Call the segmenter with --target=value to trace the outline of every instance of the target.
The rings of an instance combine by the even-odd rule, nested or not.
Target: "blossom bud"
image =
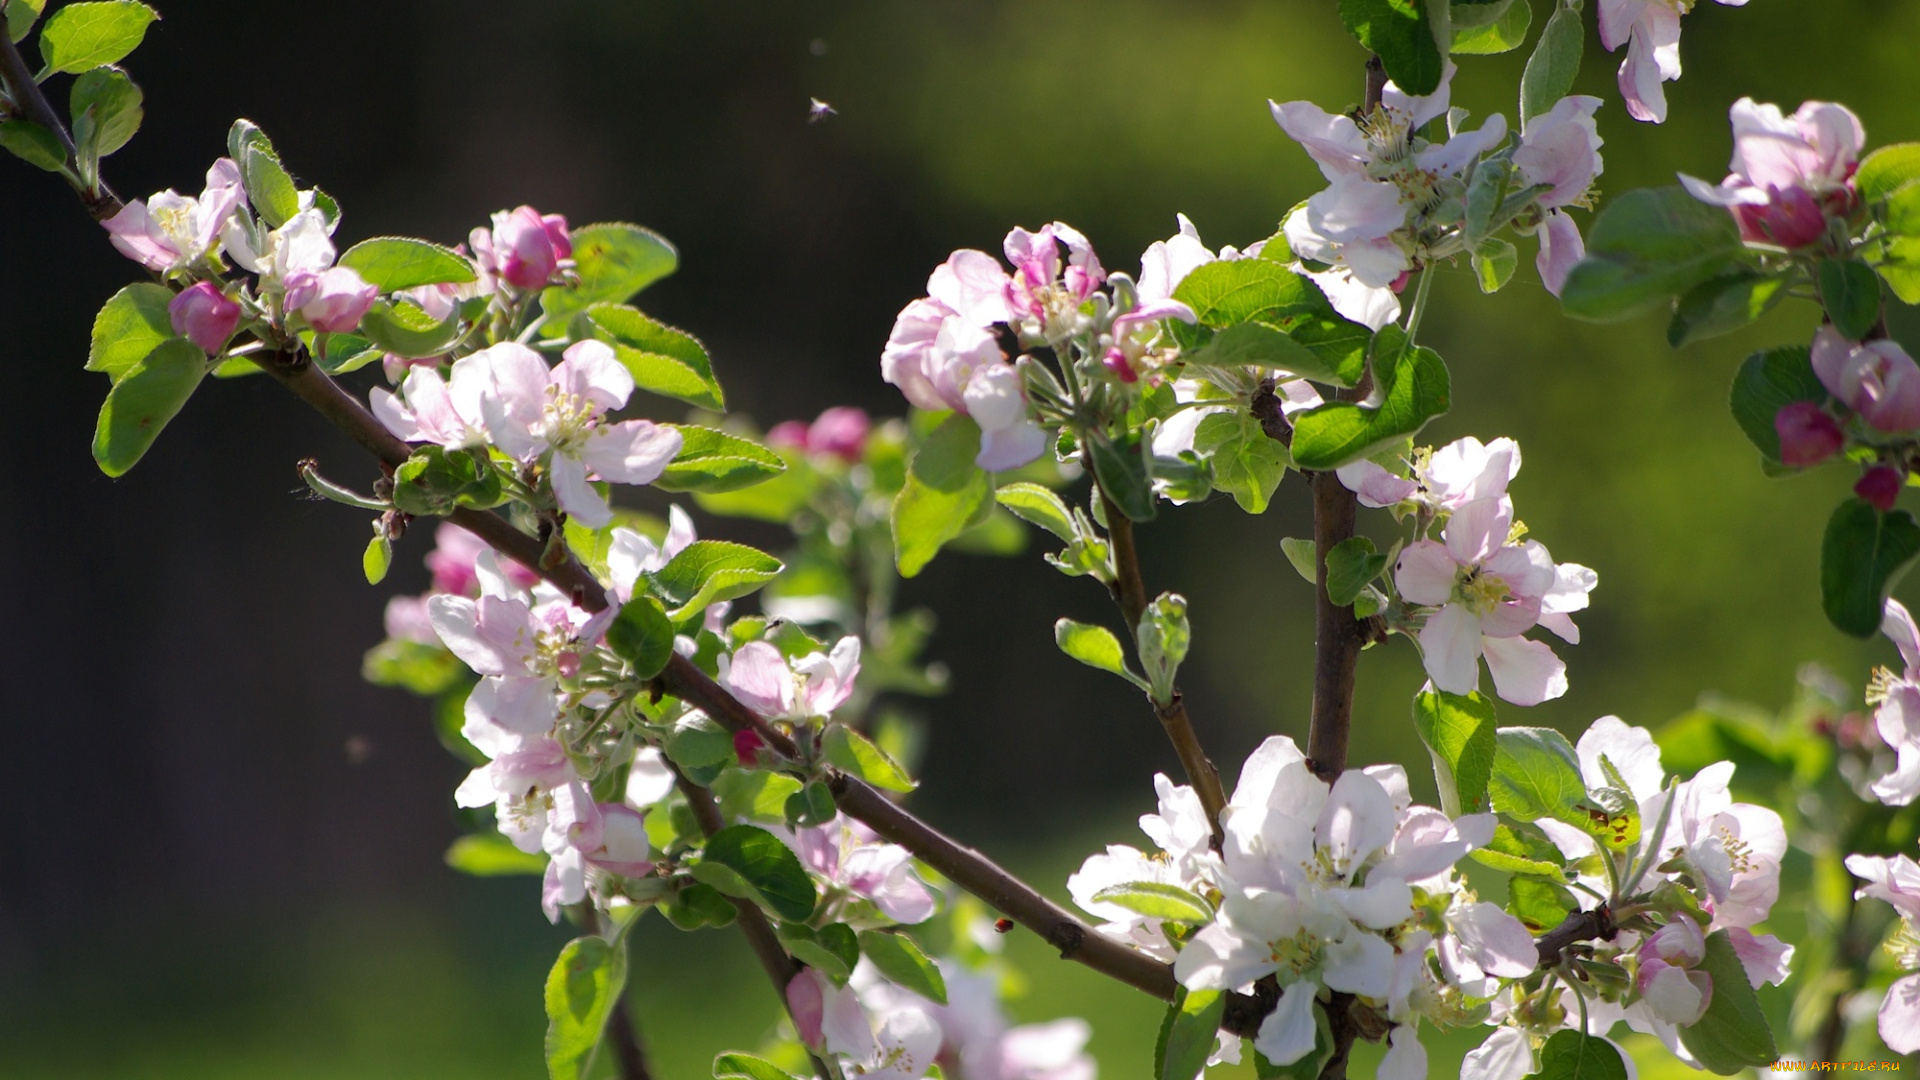
[[[1639,950],[1643,960],[1654,959],[1685,967],[1692,967],[1704,961],[1706,952],[1705,938],[1698,924],[1683,916],[1672,920],[1651,936]]]
[[[236,330],[241,314],[241,305],[225,296],[212,282],[203,281],[179,293],[169,304],[169,315],[175,333],[186,337],[208,354],[217,354]]]
[[[1855,493],[1884,513],[1892,510],[1903,486],[1903,477],[1900,471],[1888,465],[1878,465],[1868,470],[1854,486]]]
[[[1138,375],[1122,350],[1116,347],[1108,349],[1103,358],[1103,364],[1122,381],[1130,384],[1138,381]]]
[[[1706,972],[1690,970],[1653,958],[1642,963],[1636,982],[1637,987],[1643,999],[1658,1018],[1680,1026],[1696,1023],[1704,1014],[1711,1000],[1713,987],[1711,975]]]
[[[1771,244],[1790,249],[1805,247],[1820,240],[1827,232],[1827,218],[1820,203],[1805,188],[1793,187],[1785,190],[1772,189],[1773,201],[1761,205],[1745,204],[1734,206],[1733,210],[1742,238],[1750,242]]]
[[[776,425],[767,432],[765,437],[768,444],[776,448],[797,450],[804,452],[808,446],[808,427],[803,421],[789,420]]]
[[[861,458],[870,427],[869,419],[865,411],[852,407],[833,407],[824,411],[806,431],[807,446],[812,452],[837,456],[851,463]]]
[[[1836,420],[1816,403],[1804,401],[1790,404],[1777,411],[1773,424],[1779,437],[1782,463],[1797,468],[1817,466],[1841,451],[1845,442],[1844,433]]]
[[[736,732],[733,736],[733,745],[739,761],[746,767],[754,767],[760,753],[767,745],[764,739],[755,731],[750,728]]]
[[[813,969],[803,969],[791,980],[786,989],[786,997],[798,1036],[805,1045],[815,1048],[821,1047],[824,1041],[823,1026],[825,1007],[823,990]]]
[[[571,243],[564,219],[555,214],[544,218],[530,206],[521,206],[512,211],[494,214],[491,245],[499,276],[510,285],[523,290],[538,289],[546,285],[558,267],[559,260],[571,256]]]
[[[346,267],[334,267],[323,271],[295,271],[287,275],[285,306],[290,311],[297,310],[315,330],[326,333],[348,332],[356,329],[378,295],[378,289],[364,280],[356,271]]]

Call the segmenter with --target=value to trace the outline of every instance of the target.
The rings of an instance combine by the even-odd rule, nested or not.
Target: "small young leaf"
[[[922,443],[912,459],[906,483],[896,497],[890,513],[897,567],[903,577],[914,577],[931,561],[939,549],[969,527],[988,501],[991,490],[988,474],[973,463],[979,449],[979,428],[971,418],[958,414],[948,417]]]
[[[1243,408],[1231,412],[1210,414],[1203,418],[1195,431],[1194,450],[1209,465],[1213,486],[1232,495],[1240,509],[1250,514],[1261,514],[1266,510],[1292,459],[1286,447],[1268,436],[1260,423]]]
[[[596,303],[574,321],[576,339],[591,336],[613,346],[617,357],[634,378],[637,389],[715,411],[725,412],[725,395],[713,372],[710,358],[703,344],[694,336],[661,323],[632,307],[618,304]]]
[[[97,67],[78,75],[70,91],[70,113],[78,133],[82,117],[88,118],[90,150],[95,159],[112,154],[126,144],[137,131],[143,119],[143,95],[127,75],[114,67]]]
[[[1554,13],[1549,19],[1522,75],[1520,109],[1523,124],[1551,110],[1555,103],[1570,92],[1579,69],[1584,37],[1579,9],[1556,3]]]
[[[157,346],[113,385],[99,414],[92,452],[101,470],[109,476],[118,477],[132,468],[151,446],[163,428],[184,405],[208,371],[207,357],[197,346],[184,338],[173,338]]]
[[[1618,1050],[1605,1039],[1574,1030],[1561,1030],[1553,1034],[1540,1050],[1540,1070],[1530,1074],[1524,1080],[1626,1080],[1629,1074]]]
[[[726,492],[754,486],[781,475],[789,467],[777,453],[750,440],[718,430],[694,425],[668,425],[682,434],[682,448],[653,485],[667,491]]]
[[[1066,504],[1052,491],[1041,485],[1029,482],[1017,482],[1002,486],[995,493],[996,501],[1017,516],[1050,532],[1062,541],[1071,543],[1075,538],[1074,525]]]
[[[1450,816],[1483,812],[1491,808],[1487,792],[1496,757],[1496,716],[1493,701],[1477,693],[1461,696],[1429,688],[1415,696],[1413,712],[1415,725],[1432,758],[1442,808]]]
[[[1450,379],[1445,365],[1437,353],[1424,347],[1406,349],[1404,334],[1390,325],[1376,335],[1373,353],[1374,374],[1382,401],[1376,409],[1345,402],[1330,402],[1296,416],[1291,453],[1301,469],[1330,470],[1363,458],[1418,433],[1430,420],[1445,413],[1450,406]]]
[[[27,162],[46,171],[59,172],[66,166],[68,153],[58,137],[49,129],[25,120],[14,119],[0,122],[0,147]]]
[[[676,624],[713,603],[739,598],[755,592],[780,573],[784,565],[772,556],[745,545],[721,541],[702,540],[691,543],[650,578],[665,598],[677,606],[667,614]]]
[[[1559,884],[1568,881],[1564,869],[1565,857],[1537,825],[1530,823],[1511,824],[1503,822],[1496,826],[1494,838],[1486,847],[1475,849],[1471,854],[1474,860],[1507,874],[1541,877]]]
[[[1162,593],[1144,609],[1135,632],[1136,650],[1148,677],[1154,701],[1164,705],[1172,703],[1175,678],[1190,649],[1191,631],[1184,597],[1171,593]]]
[[[1823,607],[1831,623],[1841,631],[1863,639],[1871,637],[1880,627],[1889,590],[1920,554],[1920,526],[1906,509],[1883,513],[1861,498],[1851,498],[1841,503],[1830,519],[1823,541],[1821,563],[1821,584]]]
[[[667,241],[654,232],[628,223],[601,223],[573,229],[570,234],[577,271],[577,284],[549,287],[542,292],[542,305],[549,322],[562,325],[575,313],[602,302],[622,304],[655,281],[672,273],[677,267],[677,250]]]
[[[1668,330],[1669,344],[1676,348],[1695,341],[1740,329],[1766,313],[1785,296],[1788,278],[1782,275],[1770,275],[1742,268],[1712,278],[1688,290],[1677,302]]]
[[[1704,1015],[1696,1023],[1679,1029],[1680,1041],[1706,1069],[1725,1076],[1773,1063],[1778,1057],[1775,1040],[1748,975],[1731,942],[1729,931],[1722,929],[1707,935],[1705,960],[1695,968],[1705,972],[1712,978],[1713,992]]]
[[[1101,889],[1091,898],[1095,901],[1111,903],[1149,918],[1192,924],[1205,924],[1214,920],[1215,910],[1203,898],[1181,887],[1163,883],[1142,881],[1117,884]]]
[[[714,1080],[799,1080],[793,1075],[762,1059],[744,1053],[729,1052],[718,1055],[714,1060],[712,1069]]]
[[[1372,540],[1362,537],[1354,537],[1343,541],[1329,550],[1327,557],[1327,590],[1330,601],[1339,607],[1351,607],[1361,591],[1386,568],[1388,557],[1385,553],[1376,553]]]
[[[426,241],[401,237],[381,237],[360,241],[338,258],[338,265],[355,270],[366,281],[385,293],[432,284],[473,282],[477,276],[470,261],[456,252]]]
[[[626,949],[595,935],[572,940],[562,951],[546,980],[545,1001],[549,1024],[544,1045],[551,1080],[583,1080],[610,1013],[624,989],[627,972]]]
[[[1317,584],[1317,551],[1314,541],[1309,539],[1288,537],[1281,540],[1280,545],[1285,556],[1290,564],[1302,578],[1310,584]]]
[[[918,785],[902,767],[860,733],[839,723],[828,728],[824,738],[824,752],[827,761],[843,771],[875,787],[890,791],[903,792],[914,790]]]
[[[149,25],[159,17],[153,9],[132,0],[105,0],[101,2],[70,3],[59,8],[45,20],[40,33],[40,51],[49,71],[56,73],[76,73],[119,62],[141,43]]]
[[[1156,516],[1157,506],[1145,457],[1146,444],[1131,433],[1116,443],[1101,432],[1094,432],[1086,443],[1093,471],[1104,494],[1130,521],[1141,522],[1150,521]]]
[[[1525,822],[1547,817],[1578,823],[1586,818],[1580,807],[1586,802],[1587,792],[1573,747],[1561,733],[1550,728],[1513,727],[1496,730],[1496,753],[1489,781],[1489,794],[1494,811]]]
[[[463,664],[442,646],[400,639],[389,639],[367,651],[363,658],[362,677],[373,685],[402,688],[420,696],[433,697],[449,690],[461,683],[468,674]]]
[[[1880,320],[1881,305],[1880,281],[1872,267],[1857,259],[1828,259],[1819,262],[1818,281],[1822,303],[1836,330],[1844,337],[1853,341],[1863,340]]]
[[[677,721],[665,740],[663,748],[668,758],[683,769],[691,770],[710,769],[731,762],[734,752],[733,735],[705,714],[690,714]]]
[[[5,9],[6,27],[10,40],[17,43],[23,40],[30,32],[42,13],[46,0],[10,0]]]
[[[543,854],[522,852],[497,831],[465,835],[457,838],[445,853],[444,860],[449,867],[465,874],[482,877],[517,875],[536,875],[544,872],[548,859]]]
[[[407,301],[375,300],[359,325],[359,332],[381,349],[402,357],[415,359],[435,357],[445,352],[459,340],[461,333],[461,318],[458,310],[450,312],[444,321],[436,321],[421,308]]]
[[[796,959],[819,970],[838,986],[845,986],[860,956],[857,939],[850,928],[838,922],[826,929],[837,931],[829,935],[802,924],[787,923],[779,927],[778,936],[788,952]],[[850,946],[850,956],[837,947],[843,944]]]
[[[869,930],[858,934],[861,951],[883,975],[896,984],[941,1005],[947,1004],[947,989],[941,972],[912,939],[903,934]]]
[[[771,771],[741,768],[727,768],[720,773],[711,786],[723,812],[728,818],[785,823],[787,800],[802,790],[803,784],[796,778]]]
[[[1867,155],[1859,164],[1854,179],[1859,196],[1864,202],[1873,203],[1885,198],[1920,179],[1920,143],[1903,143],[1884,146]]]
[[[1120,643],[1114,634],[1105,628],[1062,618],[1055,624],[1055,641],[1062,652],[1084,664],[1122,677],[1144,690],[1150,689],[1145,681],[1127,669]]]
[[[1363,47],[1379,55],[1393,81],[1408,94],[1419,96],[1432,94],[1440,85],[1446,58],[1436,40],[1429,16],[1432,5],[1420,0],[1339,0],[1340,19]]]
[[[1154,1075],[1157,1080],[1192,1080],[1203,1072],[1208,1058],[1216,1046],[1219,1027],[1224,1013],[1227,995],[1219,991],[1193,991],[1181,987],[1169,1009],[1169,1020],[1166,1024]]]
[[[1498,238],[1490,238],[1482,241],[1471,261],[1481,291],[1486,294],[1497,292],[1510,280],[1518,265],[1518,251],[1511,242]]]
[[[606,629],[606,643],[614,652],[633,666],[635,679],[650,679],[664,669],[673,654],[674,628],[658,601],[649,596],[639,596],[624,605],[612,624]]]
[[[143,282],[127,286],[117,293],[100,309],[93,322],[87,370],[107,373],[115,383],[157,347],[174,337],[168,306],[175,294],[164,286]]]
[[[244,155],[238,162],[249,199],[262,220],[271,228],[278,228],[299,213],[299,197],[293,181],[272,151],[259,141],[248,146]]]
[[[789,828],[813,827],[823,825],[833,820],[838,811],[830,789],[824,782],[808,782],[802,789],[788,797],[784,811]]]
[[[702,855],[702,865],[717,864],[725,867],[754,889],[762,900],[779,916],[790,921],[804,921],[812,915],[817,897],[812,881],[792,850],[767,831],[751,825],[734,825],[721,830],[708,839]]]
[[[370,541],[363,554],[363,572],[369,584],[379,584],[385,577],[390,567],[392,559],[391,540],[376,526],[376,534]]]
[[[1452,16],[1455,29],[1451,52],[1456,55],[1491,55],[1508,52],[1523,45],[1530,29],[1532,10],[1530,0],[1513,0],[1493,21],[1474,26],[1462,26],[1461,13],[1466,6],[1457,2],[1452,5]]]

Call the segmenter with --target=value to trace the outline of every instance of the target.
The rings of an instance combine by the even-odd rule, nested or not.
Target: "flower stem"
[[[1410,349],[1416,342],[1416,336],[1426,309],[1432,280],[1433,269],[1431,265],[1421,269],[1414,297],[1405,327],[1407,345]]]

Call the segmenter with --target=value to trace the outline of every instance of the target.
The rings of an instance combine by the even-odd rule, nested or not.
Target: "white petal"
[[[1521,637],[1488,637],[1483,640],[1484,653],[1498,696],[1517,705],[1530,706],[1565,695],[1568,688],[1565,665],[1545,643]]]
[[[1254,1041],[1255,1049],[1272,1063],[1278,1065],[1292,1064],[1314,1051],[1317,1038],[1317,1026],[1314,1016],[1315,988],[1311,982],[1295,982],[1284,988],[1275,1011],[1263,1021]]]

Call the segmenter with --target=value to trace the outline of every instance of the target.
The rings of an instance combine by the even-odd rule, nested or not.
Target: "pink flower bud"
[[[289,311],[297,310],[315,330],[327,333],[349,332],[355,329],[378,296],[378,289],[364,280],[356,271],[345,267],[335,267],[319,272],[295,271],[287,275],[285,305]]]
[[[569,228],[565,216],[556,214],[548,214],[541,217],[543,228],[558,258],[567,259],[572,257],[572,248]]]
[[[769,445],[777,448],[798,450],[804,452],[808,447],[808,427],[803,421],[789,420],[776,425],[766,433],[766,440]]]
[[[733,743],[736,754],[740,762],[747,767],[752,767],[758,760],[759,754],[767,745],[763,738],[753,729],[737,731],[733,736]]]
[[[1683,967],[1693,967],[1705,960],[1706,946],[1704,934],[1698,924],[1683,916],[1673,919],[1647,939],[1639,951],[1643,961],[1656,958],[1661,961]]]
[[[807,430],[806,437],[808,447],[812,452],[837,456],[849,462],[856,462],[861,458],[870,427],[869,417],[861,409],[850,407],[834,407],[824,411]]]
[[[1892,510],[1905,483],[1901,472],[1890,466],[1880,465],[1868,470],[1854,486],[1855,493],[1884,513]]]
[[[809,968],[802,970],[791,980],[786,989],[787,1003],[798,1034],[803,1043],[816,1049],[824,1044],[823,1026],[825,1007],[825,995],[816,972]]]
[[[210,355],[218,353],[235,332],[241,315],[241,305],[227,297],[211,282],[203,281],[181,292],[169,304],[169,315],[175,333],[185,337]]]
[[[1773,424],[1779,437],[1782,463],[1797,468],[1804,468],[1819,465],[1841,451],[1845,442],[1844,434],[1838,422],[1816,403],[1803,401],[1790,404],[1778,410]]]
[[[1827,217],[1820,203],[1805,188],[1794,187],[1783,190],[1771,188],[1772,201],[1762,205],[1744,204],[1732,208],[1743,239],[1752,242],[1772,244],[1791,249],[1804,247],[1819,241],[1827,231]]]
[[[1130,384],[1138,381],[1138,375],[1124,354],[1118,347],[1108,349],[1103,358],[1103,364],[1122,381]]]
[[[559,260],[571,253],[570,239],[567,235],[564,220],[556,217],[553,226],[530,206],[522,206],[511,211],[494,214],[491,244],[499,276],[510,285],[523,290],[539,289],[547,284],[558,267]],[[560,237],[561,243],[556,246],[555,235]]]

